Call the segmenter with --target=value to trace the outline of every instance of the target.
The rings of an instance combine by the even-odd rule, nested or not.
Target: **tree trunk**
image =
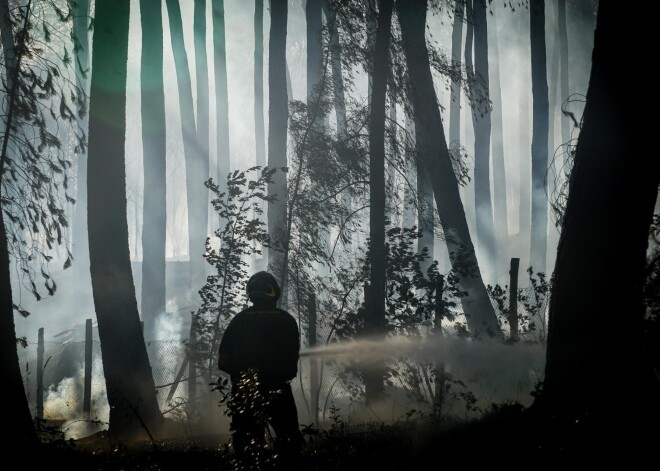
[[[2,336],[0,342],[0,361],[2,376],[5,382],[4,398],[10,406],[6,408],[8,423],[12,423],[12,432],[7,435],[7,445],[11,455],[15,449],[17,454],[38,445],[38,439],[25,391],[18,357],[11,280],[9,245],[4,219],[3,198],[0,197],[0,332]],[[8,0],[0,0],[0,34],[2,38],[5,72],[5,80],[8,96],[15,92],[13,79],[15,75],[18,64],[14,43],[14,36],[11,24]],[[8,156],[4,152],[0,157],[0,195],[2,197],[4,164]],[[10,123],[5,123],[5,134],[11,130]],[[5,135],[4,140],[9,138]]]
[[[266,166],[265,143],[264,116],[263,93],[263,0],[255,0],[254,29],[255,40],[254,57],[254,106],[255,124],[256,162],[258,166]]]
[[[144,185],[142,247],[143,254],[141,295],[142,317],[144,324],[144,338],[151,340],[156,339],[158,318],[165,314],[166,296],[166,280],[165,276],[166,254],[166,139],[163,70],[163,31],[161,2],[152,0],[140,0],[140,14],[142,30],[141,86],[142,138],[143,145]]]
[[[269,270],[275,274],[281,282],[286,279],[283,263],[284,249],[288,241],[284,240],[286,234],[287,198],[287,184],[286,173],[279,169],[287,167],[288,94],[287,89],[286,46],[288,6],[287,0],[271,0],[271,24],[269,46],[269,120],[268,143],[268,166],[279,170],[274,174],[272,183],[268,183],[268,196],[276,196],[276,201],[268,205],[267,209],[269,234],[271,239],[271,246],[269,250]],[[282,286],[282,291],[286,291],[286,286]]]
[[[185,157],[186,179],[186,189],[188,212],[188,248],[190,276],[189,281],[190,292],[195,294],[200,285],[192,278],[193,273],[204,274],[203,260],[202,256],[207,225],[207,193],[203,185],[208,175],[208,155],[203,152],[199,145],[196,129],[196,123],[193,104],[192,87],[187,55],[184,44],[183,29],[179,0],[166,0],[178,90],[183,144]]]
[[[89,253],[87,227],[87,194],[86,189],[87,167],[87,154],[80,152],[76,158],[76,202],[73,220],[72,253],[74,261],[73,268],[76,274],[75,278],[81,283],[84,279],[88,284]],[[90,14],[90,0],[81,0],[75,3],[75,15],[73,19],[74,36],[79,45],[79,49],[76,55],[76,84],[81,92],[86,92],[89,74],[89,25],[91,21]],[[80,127],[85,127],[87,118],[80,118]],[[87,108],[89,104],[82,105],[79,102],[79,112]]]
[[[217,140],[217,174],[216,181],[222,191],[226,191],[227,175],[231,172],[229,138],[229,119],[227,73],[225,37],[225,23],[224,0],[212,0],[213,24],[214,66],[217,130],[216,134]],[[220,221],[221,228],[226,221]]]
[[[660,182],[660,160],[634,150],[634,143],[642,143],[649,138],[630,117],[629,70],[621,65],[617,51],[635,47],[638,40],[632,29],[641,27],[635,9],[622,8],[610,2],[601,2],[598,11],[591,71],[582,126],[569,185],[569,194],[559,243],[550,308],[547,360],[542,393],[535,404],[544,405],[553,416],[566,418],[570,424],[591,424],[604,435],[596,439],[599,449],[609,444],[628,453],[631,449],[621,440],[633,435],[654,440],[642,423],[655,424],[657,419],[657,393],[649,389],[649,380],[657,385],[657,375],[645,369],[642,335],[645,312],[643,297],[649,231]],[[617,326],[623,326],[624,331],[617,335]],[[625,437],[612,431],[625,430]]]
[[[11,280],[9,245],[4,219],[3,198],[0,197],[0,336],[0,365],[5,384],[4,398],[9,406],[6,411],[8,423],[12,424],[12,431],[6,437],[10,457],[18,457],[20,453],[33,449],[39,442],[26,395],[18,357]],[[16,48],[9,7],[7,0],[0,0],[0,35],[2,39],[3,48],[7,101],[11,100],[16,88],[14,80],[20,63]],[[8,156],[6,152],[7,146],[3,144],[3,151],[0,157],[0,196],[2,196],[4,167]],[[3,140],[8,142],[11,124],[9,115],[5,123]]]
[[[330,56],[330,63],[332,74],[333,93],[336,118],[337,134],[340,140],[346,136],[346,115],[345,92],[342,70],[342,53],[336,18],[336,12],[332,10],[330,3],[326,0],[324,3],[324,8],[329,36]]]
[[[450,116],[449,133],[449,146],[459,148],[460,144],[460,125],[461,103],[461,86],[456,80],[452,79],[451,86]],[[461,60],[462,39],[465,4],[463,1],[456,1],[454,9],[454,17],[452,31],[452,61],[460,64]]]
[[[195,294],[206,282],[207,264],[203,257],[206,238],[208,234],[208,221],[209,205],[208,192],[204,185],[209,176],[209,79],[207,59],[206,36],[206,0],[194,0],[194,18],[193,22],[196,77],[196,98],[197,102],[196,111],[197,115],[196,124],[198,150],[199,154],[200,177],[199,181],[193,181],[193,191],[200,193],[196,204],[200,204],[192,209],[196,214],[194,231],[190,230],[194,245],[190,254],[191,277]]]
[[[531,191],[530,124],[529,102],[530,90],[528,83],[528,63],[521,63],[519,73],[521,84],[519,91],[519,110],[518,114],[519,124],[519,173],[518,178],[519,182],[518,233],[514,245],[520,253],[512,254],[521,258],[522,267],[529,267],[529,255],[531,219]],[[521,9],[519,23],[519,35],[521,51],[529,52],[528,31],[529,16],[524,9]],[[530,57],[532,55],[521,52],[522,56]]]
[[[493,184],[493,205],[495,229],[495,234],[500,254],[498,265],[494,265],[495,277],[493,281],[497,281],[500,275],[505,273],[505,263],[508,258],[501,255],[502,249],[507,246],[506,241],[508,236],[507,183],[505,167],[503,124],[503,107],[500,77],[498,34],[496,21],[497,15],[490,16],[491,24],[489,30],[490,44],[493,46],[489,48],[491,60],[491,79],[490,95],[493,103],[491,143],[492,148]]]
[[[417,195],[417,226],[422,235],[418,240],[418,247],[417,252],[421,253],[425,247],[428,250],[429,258],[422,262],[420,267],[425,274],[433,262],[434,250],[434,228],[435,224],[434,217],[433,187],[428,173],[423,166],[418,165],[416,173]],[[416,139],[416,149],[419,156],[420,151],[420,147]]]
[[[130,1],[124,0],[112,2],[98,2],[95,13],[93,69],[91,81],[88,182],[88,222],[92,284],[110,414],[109,433],[120,440],[157,433],[163,419],[157,403],[155,386],[143,337],[137,306],[129,253],[125,178],[126,82]]]
[[[557,5],[558,36],[560,55],[560,102],[562,103],[569,98],[569,92],[568,47],[566,16],[566,0],[558,0]],[[561,130],[562,142],[565,144],[569,142],[571,138],[570,125],[571,127],[570,118],[562,114],[561,119]]]
[[[479,246],[482,252],[486,267],[484,271],[492,276],[494,267],[497,266],[497,251],[494,231],[493,208],[491,196],[490,144],[491,134],[491,112],[488,104],[478,104],[472,108],[472,114],[475,138],[474,149],[474,177],[475,199],[476,233]],[[488,29],[486,4],[481,0],[472,0],[472,6],[467,6],[473,10],[474,54],[474,75],[482,81],[485,90],[489,90],[488,49]]]
[[[545,33],[545,0],[531,0],[530,7],[530,35],[532,91],[533,110],[531,158],[532,166],[532,195],[530,261],[530,265],[535,272],[546,272],[548,199],[547,195],[546,176],[548,165],[548,115],[549,109],[546,58]]]
[[[386,323],[385,312],[386,285],[385,222],[386,199],[385,194],[385,113],[387,81],[389,74],[389,48],[391,36],[391,23],[393,0],[382,0],[379,5],[375,43],[374,45],[372,83],[370,101],[369,142],[370,208],[369,256],[370,264],[370,292],[365,322],[368,335],[383,335]],[[365,372],[365,387],[367,404],[382,398],[384,384],[384,372],[378,368]]]
[[[322,0],[307,0],[305,9],[306,23],[306,40],[307,68],[306,72],[307,82],[307,102],[309,115],[315,118],[313,125],[319,125],[323,122],[318,119],[318,99],[313,96],[314,88],[319,82],[321,74],[322,60],[321,34],[322,30]]]
[[[469,329],[477,337],[488,335],[498,338],[502,336],[494,311],[483,282],[469,232],[464,210],[460,198],[458,184],[453,169],[447,146],[431,72],[425,36],[425,29],[427,4],[426,0],[412,0],[404,4],[397,4],[397,10],[400,21],[405,58],[408,68],[410,81],[416,85],[411,88],[415,121],[416,137],[419,141],[421,152],[421,160],[430,176],[441,225],[445,235],[452,264],[457,270],[461,286],[468,294],[463,303]]]

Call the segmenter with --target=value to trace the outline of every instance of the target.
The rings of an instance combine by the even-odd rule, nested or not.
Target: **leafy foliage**
[[[75,73],[71,69],[66,37],[72,34],[72,16],[70,3],[63,9],[54,2],[29,2],[25,5],[14,4],[2,27],[11,29],[14,40],[14,45],[4,45],[3,54],[4,77],[2,82],[3,102],[0,167],[1,198],[0,205],[8,234],[8,251],[15,262],[22,286],[32,293],[37,300],[43,298],[42,289],[52,296],[58,287],[49,273],[48,264],[54,258],[48,253],[56,245],[65,245],[68,225],[66,205],[76,203],[70,192],[73,186],[69,173],[72,166],[69,156],[73,153],[84,153],[86,148],[86,136],[79,123],[85,112],[86,96],[70,77]],[[68,268],[73,260],[68,247],[64,269]],[[15,304],[14,309],[23,316],[29,315],[28,311]],[[43,289],[37,286],[37,278],[43,279]]]
[[[204,257],[216,272],[207,277],[207,282],[199,291],[202,301],[200,308],[193,315],[193,324],[196,336],[196,348],[198,356],[206,365],[201,367],[206,370],[209,377],[215,370],[216,349],[222,330],[222,323],[242,308],[246,301],[244,288],[248,278],[249,256],[261,253],[261,247],[269,246],[269,238],[262,220],[262,202],[268,202],[273,199],[267,195],[267,186],[276,170],[257,166],[242,171],[234,171],[228,175],[226,191],[222,192],[217,184],[210,178],[205,184],[214,196],[211,203],[224,225],[216,230],[214,234],[219,247],[207,238]]]

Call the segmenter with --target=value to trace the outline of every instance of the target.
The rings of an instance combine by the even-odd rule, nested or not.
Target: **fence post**
[[[38,329],[37,363],[37,399],[36,397],[37,402],[36,417],[39,419],[43,419],[44,405],[44,389],[43,385],[44,363],[44,327]]]
[[[519,264],[520,258],[511,258],[510,265],[510,281],[509,304],[509,313],[508,317],[510,328],[510,341],[515,342],[519,340],[519,331],[517,309],[518,278]]]
[[[91,395],[92,373],[92,350],[93,346],[92,325],[92,319],[86,319],[85,340],[85,357],[83,403],[83,413],[85,418],[89,419],[91,414]]]
[[[313,422],[318,428],[319,394],[319,390],[320,386],[319,381],[319,375],[318,360],[314,356],[310,356],[310,389],[312,418]],[[308,299],[308,342],[309,348],[315,347],[317,342],[317,319],[316,298],[315,293],[310,291]]]
[[[197,391],[196,393],[197,380],[196,375],[197,373],[195,348],[196,350],[196,333],[195,329],[196,325],[195,318],[192,316],[189,338],[188,370],[189,379],[188,382],[188,410],[190,417],[194,418],[196,407]]]
[[[444,316],[444,303],[443,299],[444,287],[444,275],[439,275],[435,288],[434,319],[434,326],[432,332],[437,343],[442,344],[442,320]],[[443,403],[445,399],[446,381],[444,354],[443,349],[440,349],[439,358],[435,366],[435,392],[434,403],[438,416],[441,417]]]

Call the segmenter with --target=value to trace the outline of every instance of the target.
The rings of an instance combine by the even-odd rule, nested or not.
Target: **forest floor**
[[[515,404],[496,409],[477,421],[438,422],[431,417],[413,417],[396,423],[352,426],[339,422],[326,431],[304,427],[305,443],[299,470],[348,470],[353,469],[402,470],[451,465],[467,466],[467,470],[477,466],[504,466],[510,469],[536,468],[549,469],[564,465],[610,463],[617,458],[626,458],[626,469],[640,469],[645,459],[657,457],[657,447],[651,448],[643,445],[638,437],[645,437],[657,441],[657,432],[634,430],[608,430],[607,423],[553,423]],[[238,469],[233,462],[228,437],[219,435],[191,438],[176,438],[123,445],[112,444],[105,431],[80,440],[54,441],[46,445],[40,457],[49,467],[63,465],[70,470],[229,470]],[[271,469],[265,465],[254,469]]]

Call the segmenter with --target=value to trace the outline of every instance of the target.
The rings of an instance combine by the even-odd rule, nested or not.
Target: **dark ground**
[[[571,423],[541,417],[533,411],[514,405],[501,407],[475,422],[438,423],[431,417],[413,418],[393,424],[352,427],[339,423],[329,430],[304,429],[306,442],[301,461],[300,470],[344,470],[357,469],[398,470],[436,468],[449,465],[460,465],[468,468],[497,465],[511,469],[556,469],[561,466],[583,463],[593,469],[602,465],[624,465],[624,469],[643,469],[653,465],[648,461],[658,456],[658,435],[657,426],[652,429],[636,428],[620,429],[602,420],[584,420]],[[104,431],[77,441],[52,441],[25,463],[48,465],[56,470],[65,465],[69,470],[232,470],[231,453],[225,437],[210,436],[192,440],[174,439],[124,445],[112,444]]]

